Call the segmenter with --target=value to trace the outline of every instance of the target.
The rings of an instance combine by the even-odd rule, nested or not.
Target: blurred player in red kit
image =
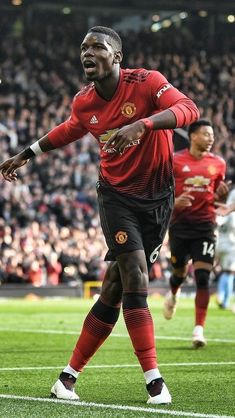
[[[174,128],[187,125],[198,119],[199,113],[195,103],[171,85],[161,73],[144,69],[120,69],[122,58],[122,43],[118,34],[110,28],[97,26],[90,29],[81,44],[81,60],[86,78],[90,83],[74,96],[70,117],[28,148],[0,165],[0,169],[6,180],[13,181],[17,178],[15,170],[36,155],[64,146],[82,137],[89,131],[96,139],[100,148],[100,168],[97,188],[99,208],[102,229],[109,249],[105,260],[111,261],[107,270],[100,296],[85,319],[81,333],[69,362],[52,388],[52,394],[58,398],[67,399],[79,399],[74,390],[75,381],[86,364],[110,334],[118,318],[121,304],[125,323],[137,357],[144,374],[148,396],[148,403],[158,404],[171,403],[171,396],[158,368],[155,345],[153,321],[147,303],[149,268],[156,260],[167,228],[173,207],[174,193],[173,166],[172,168],[173,150],[172,136]]]
[[[190,142],[190,148],[179,152],[174,155],[174,173],[176,185],[175,203],[169,230],[169,240],[173,273],[170,279],[170,291],[166,296],[163,313],[166,319],[171,319],[175,312],[177,303],[180,295],[181,286],[187,277],[189,260],[192,259],[196,286],[195,309],[195,327],[193,331],[193,344],[195,348],[203,347],[206,343],[203,332],[209,303],[209,277],[213,266],[215,251],[215,233],[216,223],[215,200],[225,199],[229,190],[228,185],[224,181],[226,169],[226,163],[222,158],[210,152],[214,141],[214,134],[212,126],[209,121],[202,119],[190,124],[188,133]]]

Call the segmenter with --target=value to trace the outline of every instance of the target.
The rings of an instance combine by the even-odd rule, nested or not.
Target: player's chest
[[[82,123],[95,137],[99,137],[109,131],[118,129],[123,126],[128,125],[145,116],[147,112],[151,112],[150,108],[146,107],[146,100],[141,100],[140,95],[134,88],[125,90],[124,88],[116,97],[110,101],[99,100],[90,102],[90,105],[84,106],[79,113],[80,118]]]
[[[219,168],[213,162],[209,161],[205,161],[199,164],[192,162],[183,162],[176,164],[175,171],[175,177],[183,183],[187,185],[207,185],[212,184],[219,174]]]

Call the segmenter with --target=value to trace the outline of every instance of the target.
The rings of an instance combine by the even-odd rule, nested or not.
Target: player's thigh
[[[178,269],[183,267],[186,266],[191,257],[190,248],[190,240],[185,239],[180,237],[174,232],[169,231],[169,244],[171,255],[171,263],[174,269]]]
[[[109,248],[110,258],[107,259],[115,260],[117,256],[121,254],[144,249],[143,244],[140,224],[135,212],[117,200],[111,199],[106,196],[102,196],[99,192],[98,197],[99,209],[101,225],[106,241],[108,248]]]
[[[211,265],[213,265],[215,256],[215,238],[211,237],[204,237],[199,239],[196,239],[192,240],[191,245],[191,251],[193,263],[194,264],[199,262]]]
[[[139,220],[141,227],[141,229],[146,257],[148,265],[154,263],[157,259],[167,230],[172,212],[173,204],[173,197],[164,202],[161,206],[153,210],[144,212],[139,214]]]

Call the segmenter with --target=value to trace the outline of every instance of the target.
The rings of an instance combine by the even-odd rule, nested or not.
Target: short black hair
[[[188,128],[188,135],[190,139],[191,134],[195,132],[202,126],[208,126],[212,127],[212,123],[209,120],[205,119],[200,119],[190,125]]]
[[[90,28],[87,33],[100,33],[109,36],[113,48],[115,52],[117,51],[121,51],[122,49],[122,41],[120,37],[117,32],[112,29],[108,27],[100,26],[95,26],[91,28]]]

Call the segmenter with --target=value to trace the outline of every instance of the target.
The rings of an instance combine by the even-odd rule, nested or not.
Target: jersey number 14
[[[214,255],[214,245],[213,243],[209,243],[206,241],[204,241],[203,244],[203,249],[202,254],[205,255],[209,254],[212,258]]]

